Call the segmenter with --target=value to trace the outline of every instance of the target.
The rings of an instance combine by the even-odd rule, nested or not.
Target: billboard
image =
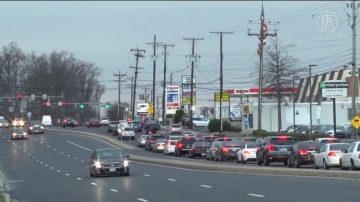
[[[182,76],[182,105],[190,105],[191,103],[191,76]],[[195,78],[193,78],[193,105],[196,105],[196,91]]]
[[[180,98],[179,100],[180,94],[180,86],[178,85],[167,85],[166,88],[166,114],[175,114],[177,110],[181,109],[180,108]]]

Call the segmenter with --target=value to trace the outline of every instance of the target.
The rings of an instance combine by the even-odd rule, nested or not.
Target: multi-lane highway
[[[1,129],[0,134],[0,170],[4,185],[5,192],[9,193],[12,199],[19,201],[31,202],[66,201],[160,201],[217,201],[319,201],[356,201],[359,196],[360,183],[356,180],[327,178],[279,176],[200,171],[182,169],[134,162],[130,162],[131,172],[130,177],[111,177],[89,178],[88,161],[91,151],[98,148],[115,147],[103,141],[88,137],[69,133],[53,132],[47,132],[43,135],[31,135],[28,140],[10,140],[8,129]],[[127,152],[136,154],[163,156],[137,149],[127,150]],[[105,134],[105,128],[93,129],[77,128],[77,130],[97,132]]]

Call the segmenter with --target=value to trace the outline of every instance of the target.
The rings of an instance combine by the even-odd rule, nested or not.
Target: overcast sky
[[[106,92],[103,97],[102,101],[115,101],[117,97],[117,83],[108,80],[114,80],[113,73],[119,71],[130,78],[133,74],[133,70],[128,67],[135,65],[135,59],[129,49],[138,48],[146,50],[145,58],[140,59],[140,67],[145,68],[140,71],[138,85],[143,86],[152,86],[152,46],[145,43],[152,42],[155,33],[159,41],[176,45],[168,51],[168,79],[173,71],[173,84],[179,83],[182,75],[190,75],[190,68],[185,68],[190,64],[185,55],[189,54],[191,50],[190,41],[184,41],[182,37],[201,37],[205,40],[196,42],[196,53],[201,56],[200,60],[195,69],[195,73],[198,90],[198,103],[202,105],[212,103],[205,100],[211,99],[215,89],[219,88],[219,35],[212,34],[208,31],[235,31],[230,35],[224,35],[223,45],[224,55],[224,89],[256,87],[257,76],[255,63],[259,60],[256,52],[258,39],[247,35],[249,27],[254,32],[259,32],[259,24],[249,24],[248,20],[259,21],[261,6],[261,1],[249,2],[243,1],[233,2],[214,1],[208,2],[181,2],[177,1],[171,2],[112,2],[16,2],[0,2],[0,17],[1,21],[0,44],[2,46],[14,41],[26,52],[48,53],[54,50],[64,50],[74,53],[76,57],[82,60],[96,63],[102,70],[101,80],[106,86]],[[313,74],[339,69],[342,65],[351,61],[351,32],[346,14],[346,2],[342,1],[304,2],[264,1],[265,21],[279,22],[276,27],[279,38],[284,44],[292,43],[297,45],[289,52],[299,60],[298,66],[305,67],[310,64],[318,64]],[[335,12],[336,18],[332,18],[336,24],[335,30],[329,34],[332,40],[318,38],[323,33],[320,29],[321,21],[324,12]],[[163,48],[157,48],[159,55],[157,62],[157,81],[161,81],[163,77]],[[130,100],[130,79],[124,85],[122,96],[123,100]],[[161,84],[157,82],[157,96],[162,94]],[[274,26],[269,25],[270,31],[274,31]],[[143,89],[138,88],[138,93],[144,93]]]

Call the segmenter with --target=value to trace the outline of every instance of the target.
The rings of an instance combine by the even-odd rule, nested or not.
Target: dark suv
[[[257,164],[260,165],[264,164],[265,166],[269,166],[270,162],[283,162],[285,166],[286,164],[287,166],[289,151],[290,147],[297,142],[297,140],[290,136],[285,136],[282,135],[278,136],[273,136],[265,137],[262,142],[256,154],[257,158]]]
[[[175,154],[173,154],[177,157],[179,157],[184,154],[189,153],[189,151],[192,147],[193,143],[197,140],[193,137],[191,136],[188,136],[180,138],[176,144],[175,149]]]

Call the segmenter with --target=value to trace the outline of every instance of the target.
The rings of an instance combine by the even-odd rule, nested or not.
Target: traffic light
[[[24,96],[25,95],[19,94],[18,93],[17,98],[20,102],[23,100]]]
[[[85,107],[83,103],[80,103],[80,109],[84,109],[84,107]]]
[[[106,109],[109,109],[110,108],[110,104],[107,102],[105,106]]]

